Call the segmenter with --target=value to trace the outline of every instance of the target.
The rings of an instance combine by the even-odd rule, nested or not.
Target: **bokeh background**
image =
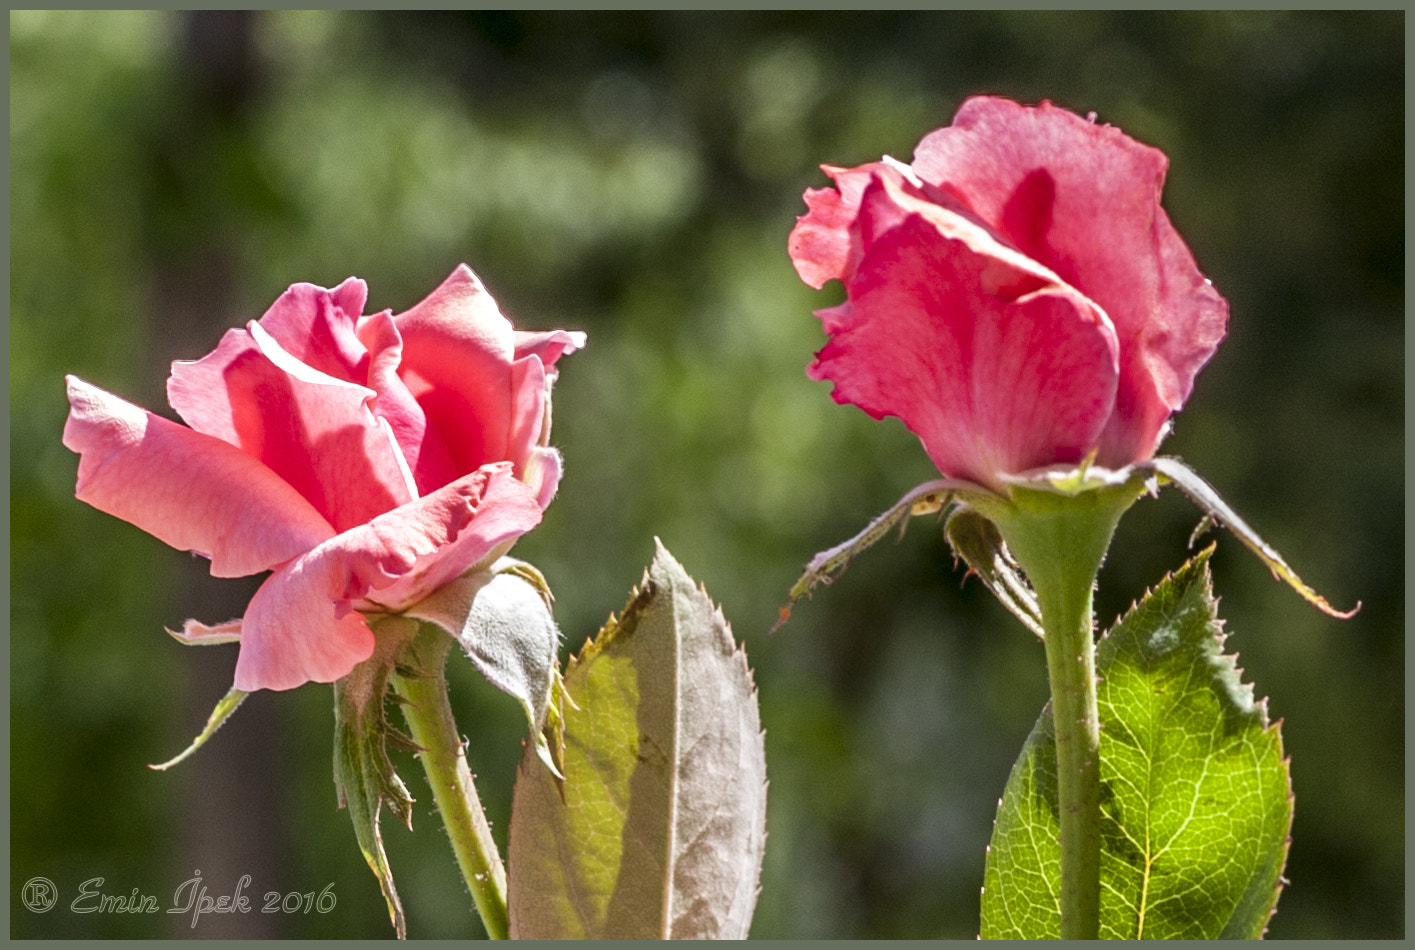
[[[1297,795],[1294,844],[1272,937],[1404,936],[1404,13],[268,13],[11,12],[11,367],[10,913],[12,937],[392,936],[382,901],[334,799],[330,687],[256,694],[202,752],[167,774],[145,768],[183,748],[230,683],[234,648],[186,649],[161,633],[190,616],[213,622],[237,616],[259,580],[212,580],[196,560],[72,499],[77,458],[60,445],[67,371],[164,413],[169,361],[205,355],[226,328],[256,317],[291,282],[366,278],[373,308],[406,309],[466,260],[520,327],[586,329],[590,346],[563,363],[554,419],[567,474],[544,523],[515,549],[550,579],[568,648],[576,649],[627,596],[660,538],[721,604],[754,664],[767,736],[770,833],[754,937],[973,937],[991,817],[1014,758],[1046,698],[1043,649],[974,582],[964,584],[934,523],[920,518],[900,543],[875,547],[774,634],[766,633],[802,565],[934,473],[917,442],[897,421],[873,422],[803,374],[823,338],[812,310],[838,301],[838,286],[814,293],[796,278],[785,248],[805,187],[825,184],[817,166],[900,157],[974,92],[1051,100],[1114,124],[1171,156],[1165,205],[1205,271],[1233,304],[1230,336],[1204,373],[1165,450],[1184,457],[1335,604],[1365,603],[1355,620],[1336,622],[1305,605],[1228,536],[1213,564],[1232,649],[1282,725]],[[480,934],[416,762],[399,761],[418,803],[414,831],[384,827],[414,937]],[[1174,491],[1127,514],[1101,578],[1099,613],[1104,624],[1182,559],[1199,512]],[[518,707],[459,664],[452,695],[494,828],[503,841],[524,726]],[[198,873],[214,897],[251,874],[246,894],[334,891],[333,911],[216,916],[76,914],[66,909],[81,881],[102,876],[104,893],[154,895],[165,910],[178,886]],[[41,916],[20,905],[21,883],[39,874],[59,885],[61,905]]]

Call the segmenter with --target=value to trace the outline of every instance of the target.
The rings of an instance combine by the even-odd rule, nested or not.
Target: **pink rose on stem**
[[[1093,452],[1100,467],[1118,469],[1151,458],[1170,418],[1187,400],[1195,376],[1225,335],[1228,305],[1203,276],[1158,202],[1168,160],[1161,152],[1049,103],[1029,108],[1005,99],[978,96],[963,103],[951,126],[931,132],[917,146],[912,167],[887,159],[850,169],[823,166],[837,187],[806,191],[808,210],[791,233],[790,252],[801,279],[818,288],[835,278],[845,285],[846,303],[818,312],[831,339],[807,371],[812,378],[834,380],[836,402],[855,404],[875,418],[896,415],[918,436],[941,473],[1000,490],[1003,477],[1043,466],[1078,463]]]
[[[1001,98],[977,97],[965,101],[951,125],[923,137],[909,166],[889,158],[851,169],[824,166],[837,187],[811,190],[788,247],[800,277],[815,288],[840,279],[848,299],[818,313],[830,338],[807,371],[812,378],[833,380],[835,401],[855,404],[875,418],[897,415],[919,438],[944,477],[917,487],[853,539],[815,556],[791,592],[792,602],[843,569],[852,557],[907,518],[946,509],[945,532],[953,548],[1008,609],[1044,640],[1051,691],[1059,830],[1059,935],[1071,939],[1096,939],[1101,915],[1100,734],[1096,687],[1092,590],[1118,518],[1147,489],[1172,481],[1233,530],[1282,578],[1323,610],[1344,617],[1311,589],[1180,459],[1153,457],[1169,423],[1225,333],[1228,305],[1203,276],[1159,203],[1167,160],[1161,152],[1048,103],[1029,108]]]
[[[64,445],[81,454],[76,497],[145,530],[170,545],[210,557],[213,576],[234,577],[272,570],[240,620],[209,627],[189,620],[180,636],[192,642],[240,641],[234,688],[243,691],[339,680],[373,653],[375,638],[363,614],[405,609],[468,570],[487,566],[540,521],[559,484],[561,457],[548,445],[551,390],[558,358],[584,345],[583,332],[516,332],[474,274],[463,264],[426,299],[405,313],[362,315],[368,288],[353,277],[332,290],[296,283],[257,321],[227,332],[214,352],[195,362],[174,362],[168,400],[189,427],[166,420],[71,375]]]

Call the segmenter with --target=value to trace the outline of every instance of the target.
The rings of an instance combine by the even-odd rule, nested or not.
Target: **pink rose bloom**
[[[551,388],[558,358],[584,345],[583,332],[516,332],[474,274],[463,264],[423,302],[402,314],[362,315],[368,292],[364,282],[352,277],[331,291],[305,283],[292,285],[261,319],[227,332],[214,352],[196,362],[175,362],[168,384],[169,402],[190,428],[168,421],[70,375],[64,445],[81,454],[76,497],[139,527],[168,544],[209,557],[213,576],[234,577],[272,570],[240,620],[210,627],[188,620],[181,637],[193,642],[240,641],[234,684],[238,690],[282,689],[339,679],[372,654],[375,640],[363,614],[406,609],[463,572],[489,564],[539,522],[559,483],[561,458],[548,444]]]
[[[835,278],[845,285],[847,302],[817,313],[830,339],[809,368],[810,378],[833,380],[835,401],[855,404],[875,418],[896,415],[916,434],[942,473],[1000,490],[1003,477],[1047,465],[1077,463],[1094,450],[1098,466],[1116,469],[1149,459],[1226,330],[1228,304],[1199,272],[1192,256],[1159,204],[1167,160],[1161,152],[1048,103],[1029,108],[1005,99],[978,96],[963,103],[950,127],[933,131],[919,143],[911,167],[889,159],[850,169],[822,166],[837,187],[806,191],[807,212],[792,231],[789,250],[801,278],[816,289]]]

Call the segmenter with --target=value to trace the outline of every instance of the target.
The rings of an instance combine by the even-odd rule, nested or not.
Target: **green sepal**
[[[406,679],[432,679],[436,678],[436,674],[427,672],[419,665],[415,665],[407,663],[399,663],[394,666],[394,671],[397,675]]]
[[[409,735],[389,725],[386,730],[384,736],[386,747],[390,747],[415,754],[426,751],[425,747],[419,744]],[[390,691],[387,698],[399,705],[404,705],[408,703],[394,691]]]
[[[405,611],[405,616],[435,625],[452,637],[480,673],[492,684],[517,700],[527,716],[530,739],[540,759],[557,779],[563,778],[557,754],[559,717],[552,700],[559,694],[557,660],[560,635],[551,610],[553,598],[544,577],[533,565],[503,556],[484,571],[463,574]],[[400,667],[399,675],[408,677]]]
[[[1040,638],[1044,638],[1043,623],[1035,592],[1006,546],[995,524],[977,511],[965,505],[958,505],[945,523],[945,534],[956,557],[961,557],[989,591],[1032,632]]]
[[[874,519],[859,533],[841,544],[817,553],[805,567],[802,575],[790,589],[788,603],[780,608],[778,619],[769,632],[774,632],[789,620],[794,605],[803,597],[808,597],[819,584],[829,585],[842,574],[854,557],[886,536],[897,525],[902,536],[910,518],[946,510],[957,492],[986,492],[982,487],[969,482],[945,478],[924,483],[909,491],[889,509]]]
[[[1261,538],[1222,498],[1211,486],[1180,458],[1160,456],[1135,467],[1154,472],[1165,481],[1176,485],[1206,513],[1190,537],[1190,547],[1210,525],[1220,524],[1230,529],[1270,570],[1275,578],[1286,583],[1302,597],[1328,615],[1347,620],[1360,610],[1360,601],[1348,611],[1339,610],[1301,580],[1276,550]]]
[[[379,817],[385,805],[399,821],[411,829],[413,799],[398,776],[387,753],[387,746],[418,748],[413,740],[391,728],[386,720],[385,701],[389,695],[389,680],[399,658],[418,631],[417,622],[398,617],[388,617],[372,624],[377,641],[373,655],[334,684],[336,724],[334,758],[335,783],[340,807],[347,806],[361,851],[378,881],[399,939],[406,939],[406,922],[382,841]]]
[[[232,688],[217,704],[210,715],[204,729],[182,753],[164,763],[149,765],[149,768],[156,770],[165,770],[181,762],[197,751],[224,723],[242,703],[250,693]]]

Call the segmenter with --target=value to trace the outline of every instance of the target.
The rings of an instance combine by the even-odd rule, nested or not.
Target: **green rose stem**
[[[1140,496],[1142,485],[1134,483],[1086,490],[1071,495],[1013,486],[1011,503],[1001,499],[974,505],[994,523],[1034,587],[1042,616],[1056,744],[1060,832],[1060,936],[1064,939],[1098,939],[1100,913],[1100,725],[1098,721],[1092,603],[1094,581],[1121,514]]]
[[[509,933],[506,872],[467,765],[464,747],[450,709],[444,667],[453,639],[434,625],[424,623],[411,649],[421,670],[395,673],[391,679],[395,690],[405,701],[401,706],[413,740],[424,749],[419,754],[462,874],[490,938],[507,940]]]

